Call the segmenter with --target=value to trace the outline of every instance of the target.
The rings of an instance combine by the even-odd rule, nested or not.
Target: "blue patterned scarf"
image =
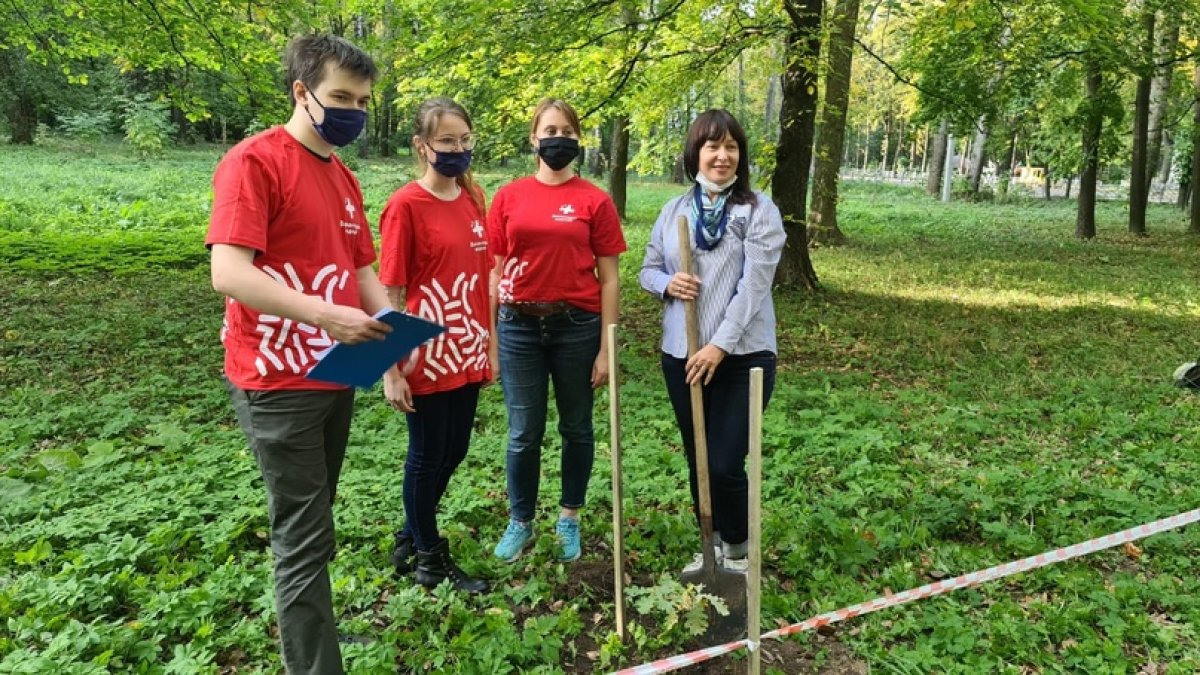
[[[709,198],[705,190],[698,184],[694,187],[691,211],[691,216],[696,234],[696,243],[701,250],[710,251],[717,246],[725,233],[728,217],[726,206],[728,191],[721,192],[714,200]]]

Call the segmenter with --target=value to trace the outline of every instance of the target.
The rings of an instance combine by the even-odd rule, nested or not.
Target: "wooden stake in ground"
[[[607,325],[609,378],[610,436],[612,479],[613,554],[614,558],[614,597],[616,628],[619,638],[624,641],[626,634],[624,614],[624,578],[623,507],[623,501],[619,409],[619,401],[617,343],[617,324]]]
[[[749,663],[749,675],[758,675],[761,670],[761,651],[760,638],[761,616],[761,535],[762,513],[762,434],[763,412],[763,370],[759,366],[750,370],[749,425],[749,514],[747,604],[747,636],[751,647]]]

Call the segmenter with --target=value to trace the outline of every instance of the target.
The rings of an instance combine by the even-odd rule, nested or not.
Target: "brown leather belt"
[[[535,317],[546,317],[561,313],[566,311],[572,307],[570,303],[563,301],[558,301],[554,302],[521,302],[503,303],[503,305],[520,314]]]

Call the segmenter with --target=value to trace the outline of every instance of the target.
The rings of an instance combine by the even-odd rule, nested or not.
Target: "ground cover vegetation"
[[[1074,202],[1063,200],[937,204],[914,190],[851,183],[842,187],[841,224],[851,244],[813,250],[824,292],[778,291],[781,375],[766,421],[765,621],[770,626],[1195,508],[1199,497],[1197,399],[1169,386],[1170,370],[1195,353],[1200,287],[1184,215],[1168,206],[1149,206],[1149,236],[1123,235],[1124,204],[1100,202],[1095,240],[1073,239]],[[209,288],[203,238],[211,173],[221,149],[169,150],[151,161],[105,143],[46,145],[2,150],[0,166],[13,180],[0,197],[0,652],[1,673],[158,673],[273,672],[277,669],[264,492],[219,380],[221,301]],[[548,536],[516,566],[492,563],[489,548],[504,525],[503,462],[505,421],[499,389],[484,391],[470,454],[443,503],[442,522],[465,566],[497,581],[492,592],[477,599],[393,578],[387,559],[400,505],[405,426],[376,391],[361,394],[336,513],[340,547],[331,569],[343,632],[368,638],[343,650],[352,672],[602,672],[693,647],[703,595],[674,581],[699,542],[688,514],[684,462],[657,366],[658,305],[635,286],[641,250],[658,207],[682,187],[668,183],[631,183],[622,276],[621,354],[631,634],[624,646],[613,637],[607,411],[597,406],[599,451],[584,523],[585,557],[574,565],[555,564]],[[827,634],[809,634],[766,646],[771,672],[1194,672],[1200,668],[1200,584],[1194,571],[1200,533],[1194,526],[1126,547],[853,621]],[[357,165],[372,215],[412,170],[407,162],[366,160]],[[489,192],[521,168],[520,161],[480,174]],[[557,447],[550,439],[543,484],[555,485]],[[745,662],[727,657],[700,670],[725,673]]]

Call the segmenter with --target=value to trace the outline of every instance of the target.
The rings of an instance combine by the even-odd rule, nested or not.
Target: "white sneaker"
[[[739,558],[724,558],[722,564],[725,569],[733,572],[746,573],[748,570],[748,557],[743,557]]]
[[[699,571],[703,566],[703,553],[696,553],[690,563],[683,568],[682,572],[686,574]],[[717,565],[721,565],[724,558],[719,544],[714,546],[715,561]]]

